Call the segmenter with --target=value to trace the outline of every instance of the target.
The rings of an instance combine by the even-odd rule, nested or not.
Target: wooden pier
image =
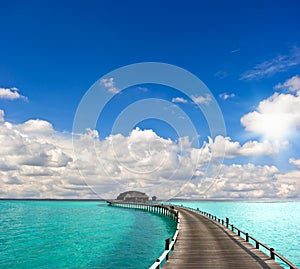
[[[274,269],[280,269],[284,268],[275,261],[275,257],[285,263],[291,269],[297,269],[297,267],[271,248],[229,223],[228,217],[224,220],[205,212],[189,208],[168,205],[145,203],[133,203],[113,200],[115,201],[107,201],[110,205],[144,210],[168,216],[178,223],[176,231],[172,239],[166,239],[166,247],[162,254],[153,264],[149,269],[156,269],[160,268],[169,269],[185,268],[190,269],[196,268],[213,269],[253,269],[257,268]],[[260,248],[265,248],[270,254],[268,255],[261,251]],[[252,240],[253,245],[248,241]]]
[[[108,200],[107,203],[112,206],[115,206],[127,208],[137,209],[151,212],[167,216],[171,218],[175,221],[178,222],[178,211],[174,209],[174,206],[162,205],[163,204],[153,203],[133,202],[135,203],[130,202],[114,200]]]
[[[224,268],[232,269],[236,268],[240,269],[269,268],[276,269],[283,268],[278,263],[246,241],[228,229],[207,217],[201,215],[189,210],[179,208],[180,222],[180,229],[175,248],[169,259],[164,265],[163,269],[191,268],[219,269]]]

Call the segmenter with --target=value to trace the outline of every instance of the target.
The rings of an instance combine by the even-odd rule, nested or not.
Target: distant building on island
[[[116,200],[119,200],[131,202],[145,202],[149,201],[149,196],[148,196],[144,193],[137,191],[128,191],[119,194]]]

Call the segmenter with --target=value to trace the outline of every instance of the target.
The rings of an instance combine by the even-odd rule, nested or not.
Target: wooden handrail
[[[260,245],[270,252],[269,256],[270,256],[271,259],[275,260],[275,257],[279,258],[282,262],[289,266],[290,269],[298,269],[295,265],[280,254],[273,249],[275,248],[272,248],[263,243],[247,233],[241,230],[232,224],[229,223],[229,218],[226,218],[225,220],[218,218],[215,216],[211,214],[204,211],[200,211],[198,207],[197,209],[186,207],[182,205],[178,207],[181,207],[187,209],[202,215],[210,219],[215,222],[217,222],[221,224],[227,228],[230,229],[229,227],[231,227],[231,231],[235,232],[236,229],[237,233],[237,235],[243,238],[241,234],[245,235],[245,239],[248,243],[250,238],[252,240],[255,242],[255,246],[258,250]]]

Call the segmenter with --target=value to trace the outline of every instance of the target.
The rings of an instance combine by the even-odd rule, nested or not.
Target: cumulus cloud
[[[0,109],[0,123],[3,122],[4,122],[4,115],[5,117],[4,111]]]
[[[300,175],[300,171],[298,170],[296,171],[291,171],[286,173],[278,174],[276,177],[277,181],[276,182],[276,187],[277,187],[275,195],[278,197],[291,198],[295,198],[295,199],[300,197],[300,180],[299,182]]]
[[[300,64],[300,48],[296,47],[294,47],[288,54],[282,55],[277,56],[271,59],[258,64],[253,67],[253,69],[247,71],[242,74],[240,78],[242,80],[247,80],[260,79],[265,77],[269,77],[277,73],[286,71],[291,68]]]
[[[228,100],[227,99],[235,97],[235,94],[233,93],[228,94],[228,93],[225,92],[225,93],[220,94],[219,97],[224,100]]]
[[[275,89],[284,89],[291,92],[299,92],[300,90],[300,77],[299,75],[295,75],[283,83],[280,83],[275,86]]]
[[[24,96],[19,93],[19,89],[14,87],[10,88],[4,88],[0,87],[0,99],[14,100],[19,99],[28,100],[27,97]]]
[[[251,141],[242,144],[227,137],[218,136],[214,138],[210,138],[199,148],[193,148],[191,142],[187,137],[181,138],[177,141],[162,138],[152,130],[145,130],[135,129],[127,136],[119,134],[111,135],[103,140],[99,140],[99,133],[95,130],[88,130],[84,133],[74,136],[75,155],[70,134],[64,134],[57,132],[49,122],[40,120],[30,120],[21,124],[15,124],[5,121],[0,121],[0,187],[2,197],[71,198],[93,198],[97,197],[94,191],[102,198],[111,198],[125,190],[137,189],[162,198],[171,198],[179,194],[185,197],[210,198],[221,198],[294,197],[299,196],[299,186],[295,182],[297,173],[281,174],[275,166],[259,166],[252,164],[238,165],[240,164],[224,165],[221,172],[217,157],[223,157],[225,149],[225,158],[243,157],[275,154],[281,149],[268,141],[261,142]],[[299,161],[293,159],[289,161],[295,164]]]
[[[261,101],[255,111],[249,113],[245,115],[241,118],[241,123],[246,129],[246,130],[263,136],[263,137],[283,140],[284,139],[288,138],[290,134],[300,127],[300,95],[297,93],[296,95],[290,94],[279,93],[275,93],[270,97]]]
[[[269,165],[264,165],[262,166],[249,163],[247,164],[242,164],[223,165],[219,175],[214,184],[210,184],[209,178],[206,178],[198,182],[190,182],[186,184],[181,193],[181,197],[185,197],[189,195],[191,197],[215,198],[220,199],[226,198],[227,199],[236,199],[251,198],[255,199],[266,198],[272,199],[285,198],[289,198],[291,199],[300,197],[300,186],[298,178],[300,177],[299,171],[294,171],[283,174],[275,166]],[[203,191],[208,186],[210,191]]]
[[[105,78],[101,79],[100,84],[101,85],[102,85],[111,93],[116,94],[120,92],[121,91],[117,88],[113,77],[109,78]]]
[[[54,130],[52,124],[44,120],[37,119],[35,120],[29,120],[22,124],[18,125],[17,124],[17,129],[24,133],[29,135],[40,134],[49,135],[54,132]]]
[[[207,148],[209,153],[210,151],[214,156],[227,158],[234,158],[242,156],[248,157],[251,156],[260,156],[277,154],[282,150],[287,148],[288,144],[287,142],[279,143],[278,141],[272,142],[265,140],[263,142],[253,141],[249,141],[242,145],[236,141],[231,141],[230,137],[225,137],[218,135],[220,136],[216,136],[214,140],[209,137],[208,142],[204,144],[204,148]]]
[[[201,104],[208,105],[212,102],[212,98],[210,94],[206,94],[205,96],[200,96],[202,95],[197,96],[193,95],[195,96],[192,96],[192,100],[197,104]]]
[[[299,170],[300,168],[300,159],[290,158],[289,161],[289,163],[295,165]]]
[[[175,103],[185,103],[189,102],[185,99],[181,97],[175,97],[177,98],[172,98],[172,102]]]

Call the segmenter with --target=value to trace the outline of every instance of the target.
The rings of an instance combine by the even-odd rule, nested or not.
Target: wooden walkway
[[[173,251],[168,260],[163,267],[165,269],[201,268],[208,269],[232,269],[236,268],[240,269],[271,268],[278,269],[282,267],[268,256],[243,239],[220,224],[206,217],[189,210],[180,208],[175,208],[179,211],[180,225],[179,234]]]

